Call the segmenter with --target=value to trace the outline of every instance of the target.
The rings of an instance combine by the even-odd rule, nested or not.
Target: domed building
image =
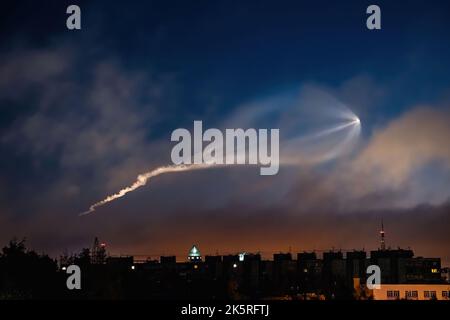
[[[192,262],[197,262],[202,261],[202,257],[200,252],[196,245],[193,245],[189,252],[188,256],[188,260]]]

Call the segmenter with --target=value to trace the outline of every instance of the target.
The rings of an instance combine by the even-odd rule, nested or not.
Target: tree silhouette
[[[58,292],[57,288],[58,278],[56,261],[53,260],[46,255],[40,255],[33,251],[26,250],[25,239],[19,240],[13,239],[2,250],[0,257],[0,299],[8,299],[49,298],[53,296]]]

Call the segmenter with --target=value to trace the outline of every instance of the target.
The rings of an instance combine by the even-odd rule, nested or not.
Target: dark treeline
[[[69,276],[57,261],[44,254],[39,254],[32,250],[27,249],[25,239],[19,240],[14,238],[3,248],[0,254],[0,300],[33,299],[67,299],[88,297],[94,295],[86,290],[67,290],[66,280]],[[79,253],[68,256],[63,254],[60,259],[66,264],[75,264],[80,266],[84,270],[88,271],[88,268],[91,264],[91,250],[87,248],[83,248]],[[102,297],[101,293],[95,291],[96,297]],[[110,289],[105,287],[106,290]]]
[[[64,279],[57,271],[58,269],[57,262],[46,255],[40,255],[31,250],[27,250],[25,246],[25,240],[18,241],[15,239],[10,241],[8,245],[3,248],[0,257],[0,299],[12,299],[51,298],[58,294],[59,289],[59,283]]]

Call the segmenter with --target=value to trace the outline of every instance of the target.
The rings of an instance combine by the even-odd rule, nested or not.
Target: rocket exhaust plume
[[[177,172],[188,171],[198,169],[203,169],[211,166],[213,164],[182,164],[180,165],[171,165],[159,167],[153,170],[139,175],[134,183],[129,186],[122,189],[118,192],[114,194],[108,196],[104,199],[90,206],[88,210],[79,214],[81,216],[89,214],[95,211],[99,207],[124,196],[128,193],[133,191],[147,184],[148,180],[161,174]]]
[[[296,165],[308,163],[320,163],[335,158],[358,137],[361,129],[361,124],[360,119],[349,110],[346,113],[346,122],[320,132],[308,137],[294,138],[287,141],[287,146],[286,157],[283,162],[285,164],[292,164]],[[168,165],[159,167],[153,170],[138,175],[136,181],[130,185],[94,204],[90,206],[88,210],[79,214],[81,216],[93,213],[97,208],[122,197],[131,192],[146,185],[151,178],[164,174],[195,170],[198,169],[205,169],[211,167],[220,167],[230,164],[244,164],[242,163],[234,163],[235,159],[245,159],[246,150],[244,149],[232,154],[233,163],[224,163],[208,162],[188,164]],[[315,140],[329,136],[333,133],[338,133],[343,131],[348,131],[344,139],[337,144],[333,141],[333,145],[328,144],[325,152],[322,150],[315,150],[307,147],[312,144],[315,147],[320,144]],[[308,156],[298,150],[309,151],[312,155]],[[229,159],[228,154],[225,154],[225,159]],[[314,140],[314,143],[310,143],[310,140]],[[195,153],[194,159],[197,157]],[[179,163],[177,161],[172,162]]]

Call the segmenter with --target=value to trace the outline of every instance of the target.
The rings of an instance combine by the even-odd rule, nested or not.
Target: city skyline
[[[345,254],[355,252],[389,251],[402,250],[413,250],[414,256],[421,257],[426,256],[426,254],[416,253],[412,247],[407,247],[393,246],[386,242],[384,223],[385,222],[381,221],[381,227],[378,232],[379,236],[378,241],[378,246],[373,247],[359,246],[351,248],[345,248],[333,246],[326,248],[310,248],[299,246],[293,246],[291,245],[287,248],[280,248],[277,250],[269,251],[260,248],[256,250],[247,250],[244,248],[237,250],[217,249],[208,251],[200,250],[203,247],[197,242],[192,244],[189,250],[186,249],[190,246],[186,244],[184,252],[176,252],[168,250],[157,252],[122,252],[118,251],[114,248],[109,246],[108,242],[95,236],[92,247],[87,244],[70,252],[66,249],[62,250],[58,253],[51,255],[56,261],[65,255],[74,255],[81,250],[86,249],[93,250],[100,245],[107,255],[113,257],[133,257],[135,261],[143,262],[144,261],[156,261],[163,257],[175,257],[177,262],[185,262],[190,260],[189,257],[192,253],[192,249],[196,251],[200,257],[213,256],[223,256],[260,255],[262,259],[271,260],[275,254],[290,254],[294,255],[304,253],[316,253],[319,258],[325,253],[335,252]],[[447,261],[443,260],[442,268],[449,268]],[[26,238],[21,239],[13,238],[12,241],[20,241],[22,240],[26,242]],[[434,258],[442,258],[437,256]]]
[[[331,250],[320,255],[315,252],[275,253],[270,260],[257,253],[244,253],[221,255],[203,255],[195,243],[181,262],[176,256],[161,256],[157,258],[123,255],[119,256],[109,255],[106,244],[95,238],[91,248],[84,248],[78,253],[64,254],[56,261],[28,249],[24,241],[11,241],[0,253],[0,273],[6,281],[1,282],[0,298],[5,299],[31,298],[36,299],[145,299],[168,300],[178,299],[239,300],[257,299],[302,301],[313,300],[450,300],[450,268],[442,268],[441,258],[416,256],[412,249],[399,249],[381,248],[369,252],[360,250],[346,252]],[[380,235],[380,245],[384,248],[384,238]],[[22,271],[31,268],[29,274]]]

